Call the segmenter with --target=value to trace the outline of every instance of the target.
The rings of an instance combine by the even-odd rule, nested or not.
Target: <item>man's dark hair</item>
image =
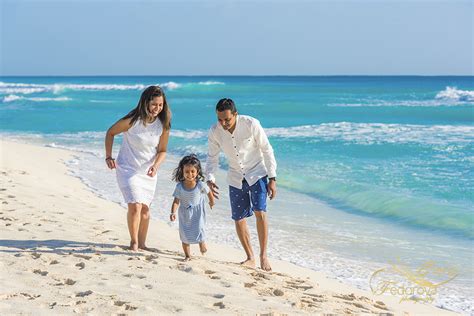
[[[237,111],[233,100],[229,98],[224,98],[220,100],[219,100],[216,106],[216,110],[220,112],[227,111],[225,110],[230,110],[232,114],[233,113],[236,113]]]

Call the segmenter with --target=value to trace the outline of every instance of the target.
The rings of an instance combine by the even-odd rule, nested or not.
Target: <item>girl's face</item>
[[[185,180],[188,181],[194,181],[196,178],[198,174],[198,171],[196,167],[192,165],[185,165],[183,168],[183,175]]]
[[[163,97],[161,96],[159,97],[154,97],[149,103],[148,107],[148,111],[153,118],[157,117],[159,113],[163,110]]]

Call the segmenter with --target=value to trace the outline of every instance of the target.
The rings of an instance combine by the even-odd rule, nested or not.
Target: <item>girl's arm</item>
[[[214,201],[214,196],[211,190],[208,194],[207,192],[207,195],[209,199],[209,205],[211,209],[212,209],[215,204]]]
[[[109,169],[113,169],[116,168],[115,160],[112,157],[112,149],[114,140],[114,136],[123,132],[127,131],[130,127],[130,120],[132,119],[122,119],[118,121],[108,129],[106,134],[105,141],[105,158],[107,165]]]
[[[178,208],[180,203],[179,199],[175,197],[172,204],[171,209],[170,217],[170,221],[175,221],[176,217],[176,213],[177,209]]]
[[[167,147],[168,143],[169,135],[169,130],[163,130],[159,143],[157,147],[157,156],[156,154],[155,160],[153,164],[149,169],[147,173],[148,176],[153,177],[155,176],[158,169],[161,164],[164,160],[166,156]]]

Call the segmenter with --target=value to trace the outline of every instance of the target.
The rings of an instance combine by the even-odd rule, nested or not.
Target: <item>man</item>
[[[219,154],[222,150],[228,159],[229,168],[227,177],[232,214],[238,236],[247,256],[246,260],[241,264],[251,267],[255,267],[255,260],[250,241],[250,235],[245,218],[252,216],[255,212],[260,249],[260,267],[266,271],[272,271],[267,256],[268,224],[266,212],[266,202],[267,194],[271,200],[276,197],[276,163],[272,147],[259,121],[249,116],[239,115],[232,99],[223,98],[216,104],[216,111],[218,122],[210,128],[208,139],[208,154],[206,166],[206,173],[207,183],[216,198],[218,198],[218,187],[215,182],[214,174],[218,168]]]

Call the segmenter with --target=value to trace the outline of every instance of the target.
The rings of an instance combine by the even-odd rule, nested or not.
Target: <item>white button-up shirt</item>
[[[207,180],[215,181],[214,175],[218,167],[219,157],[220,151],[223,151],[228,160],[229,168],[227,176],[227,180],[230,186],[241,189],[243,178],[247,181],[250,186],[254,184],[260,179],[268,175],[268,177],[276,177],[276,169],[277,165],[274,155],[273,149],[263,129],[258,120],[249,116],[241,115],[237,115],[236,120],[236,125],[233,134],[223,128],[218,122],[210,128],[208,136],[208,155],[206,163],[206,176]]]

